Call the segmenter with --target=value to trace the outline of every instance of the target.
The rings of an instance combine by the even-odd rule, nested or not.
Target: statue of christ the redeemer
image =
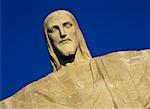
[[[22,89],[14,95],[0,102],[0,109],[150,109],[150,50],[134,51],[124,51],[107,54],[103,56],[92,58],[88,49],[85,42],[84,38],[74,17],[70,12],[63,10],[59,10],[52,13],[47,16],[44,22],[44,29],[48,50],[50,55],[51,63],[53,67],[53,72],[49,74],[45,77],[28,85]]]

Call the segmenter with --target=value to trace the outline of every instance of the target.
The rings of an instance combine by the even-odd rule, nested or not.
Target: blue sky
[[[46,16],[51,12],[55,10],[61,9],[65,9],[73,13],[77,20],[83,33],[89,49],[93,57],[103,55],[112,52],[116,51],[129,50],[137,50],[146,49],[150,48],[150,2],[145,0],[81,0],[30,0],[2,0],[1,5],[2,14],[1,19],[1,57],[1,69],[0,94],[0,99],[3,99],[13,94],[20,89],[33,81],[37,80],[51,72],[51,67],[48,53],[45,41],[43,29],[43,22]]]

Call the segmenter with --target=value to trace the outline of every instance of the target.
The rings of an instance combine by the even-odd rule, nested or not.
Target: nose
[[[65,38],[66,36],[66,34],[63,28],[60,28],[60,36],[61,38]]]

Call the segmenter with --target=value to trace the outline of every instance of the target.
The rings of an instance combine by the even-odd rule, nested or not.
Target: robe
[[[55,72],[50,73],[50,74],[43,78],[28,85],[22,89],[14,95],[0,102],[0,109],[150,109],[150,50],[145,50],[141,51],[124,51],[120,52],[110,53],[106,55],[94,58],[90,60],[82,62],[81,64],[75,65],[68,65]]]

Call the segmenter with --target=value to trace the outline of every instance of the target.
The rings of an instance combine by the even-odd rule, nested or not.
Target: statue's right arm
[[[31,107],[31,103],[33,98],[32,99],[33,95],[32,97],[33,92],[31,90],[30,91],[28,87],[26,87],[22,89],[18,92],[12,96],[8,98],[1,101],[0,102],[0,109],[27,109],[27,107]]]
[[[61,109],[59,108],[64,109],[73,109],[67,106],[62,105],[58,103],[57,103],[52,99],[55,99],[46,93],[45,94],[45,90],[53,90],[54,86],[53,88],[54,84],[55,78],[54,78],[50,75],[49,79],[47,79],[47,77],[37,81],[28,85],[12,96],[8,98],[3,100],[4,101],[0,101],[0,109]],[[47,84],[47,82],[48,81],[51,83]]]

